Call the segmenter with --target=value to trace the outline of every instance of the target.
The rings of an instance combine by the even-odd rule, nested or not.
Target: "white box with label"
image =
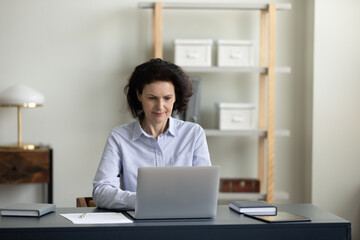
[[[175,42],[175,58],[174,63],[180,66],[192,66],[196,67],[211,66],[212,64],[212,57],[211,59],[212,54],[211,47],[212,49],[213,40],[209,39],[175,39],[174,44]]]
[[[250,103],[225,103],[217,103],[218,123],[218,128],[221,130],[250,130],[255,129],[255,105]]]
[[[227,67],[225,66],[234,67],[234,66],[249,67],[254,66],[254,53],[255,55],[254,48],[254,41],[250,40],[218,40],[217,53],[217,65]]]

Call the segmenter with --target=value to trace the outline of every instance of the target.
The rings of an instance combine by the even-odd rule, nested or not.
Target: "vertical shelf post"
[[[152,34],[153,42],[153,58],[163,58],[163,53],[162,34],[162,13],[163,3],[161,2],[155,2],[154,4],[153,17],[153,30]]]
[[[260,74],[259,91],[259,120],[258,125],[259,123],[259,129],[265,129],[266,125],[266,118],[265,114],[266,108],[265,109],[266,104],[265,100],[266,92],[266,74]],[[266,21],[267,11],[263,10],[260,13],[260,67],[266,67]],[[265,163],[265,141],[266,137],[260,136],[258,143],[258,176],[260,183],[260,191],[264,191],[264,183],[265,179],[264,175]]]
[[[273,3],[269,5],[268,11],[269,17],[269,35],[268,58],[268,107],[267,126],[268,130],[267,137],[267,191],[266,200],[270,203],[274,203],[274,140],[274,131],[275,97],[275,52],[276,30],[276,7]]]

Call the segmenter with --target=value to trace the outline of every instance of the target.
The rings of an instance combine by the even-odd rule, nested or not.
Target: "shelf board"
[[[182,2],[184,3],[176,2],[163,2],[163,8],[166,9],[198,9],[207,10],[211,9],[234,10],[267,10],[269,4],[265,3],[204,3]],[[276,9],[279,10],[290,10],[292,6],[290,3],[276,3]],[[140,2],[138,5],[139,8],[154,8],[154,2]]]
[[[209,129],[205,129],[205,132],[206,136],[210,137],[211,136],[261,136],[266,137],[267,135],[267,131],[265,130],[229,130]],[[275,136],[290,136],[290,131],[288,130],[275,130]]]
[[[232,193],[223,192],[219,192],[218,196],[218,200],[228,201],[233,200],[265,200],[266,198],[266,193],[236,193],[230,192]],[[274,194],[274,199],[277,200],[288,200],[289,198],[289,194],[288,192],[280,191],[275,191]]]
[[[219,67],[215,66],[205,67],[188,67],[184,66],[186,67],[182,67],[186,72],[193,73],[222,73],[227,72],[248,73],[256,73],[267,74],[269,68],[265,67]],[[289,67],[275,67],[275,72],[280,73],[291,73],[291,68]]]

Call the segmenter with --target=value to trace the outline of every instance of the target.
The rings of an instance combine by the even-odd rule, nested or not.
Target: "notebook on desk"
[[[127,211],[135,219],[172,219],[205,218],[212,218],[216,216],[220,169],[219,166],[198,166],[194,167],[143,167],[138,169],[137,191],[135,211]]]

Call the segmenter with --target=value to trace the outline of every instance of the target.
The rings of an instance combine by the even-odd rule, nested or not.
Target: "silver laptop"
[[[137,190],[135,211],[128,211],[129,214],[136,219],[176,219],[199,218],[212,218],[216,216],[218,192],[219,186],[219,178],[220,170],[219,166],[195,166],[193,167],[142,167],[138,169]]]

